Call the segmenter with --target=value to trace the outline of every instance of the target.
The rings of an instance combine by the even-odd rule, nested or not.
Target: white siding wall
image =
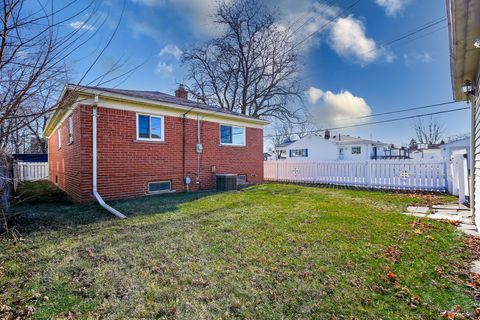
[[[479,79],[477,77],[477,91],[475,99],[472,103],[474,108],[473,113],[474,111],[474,132],[472,132],[474,143],[474,171],[473,175],[474,179],[473,184],[473,199],[471,199],[471,207],[474,208],[475,221],[477,226],[480,226],[480,96],[479,89],[480,91],[480,86],[478,86]]]
[[[357,161],[362,160],[370,160],[373,153],[373,150],[371,145],[365,144],[349,144],[347,145],[339,145],[338,148],[344,148],[344,155],[343,160]],[[359,154],[352,154],[352,147],[361,147],[361,153]]]
[[[286,155],[288,160],[301,161],[301,160],[316,161],[337,160],[338,154],[338,150],[337,146],[334,142],[330,141],[318,136],[310,135],[291,144],[286,148]],[[308,149],[308,158],[301,157],[290,158],[290,150],[294,150],[297,149]]]

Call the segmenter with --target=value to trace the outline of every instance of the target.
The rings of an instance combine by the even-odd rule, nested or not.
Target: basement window
[[[141,114],[137,114],[137,139],[141,140],[164,141],[164,118],[160,116],[154,116]]]
[[[156,194],[157,193],[162,193],[171,192],[171,181],[160,181],[158,182],[149,182],[148,185],[148,193]]]
[[[238,174],[237,177],[237,185],[243,185],[247,184],[247,175],[245,174]]]

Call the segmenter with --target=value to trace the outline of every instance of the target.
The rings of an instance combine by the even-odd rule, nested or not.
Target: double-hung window
[[[351,153],[354,154],[361,154],[361,147],[359,146],[355,146],[351,148]]]
[[[141,114],[137,114],[137,139],[141,140],[164,141],[164,118],[161,116],[154,116]]]
[[[246,146],[245,145],[245,129],[246,128],[242,127],[227,125],[220,125],[220,140],[221,144],[226,145]]]
[[[68,119],[68,123],[69,137],[69,144],[72,144],[73,142],[73,117],[71,114]]]
[[[308,149],[290,149],[289,151],[289,155],[291,158],[294,157],[308,157]]]
[[[59,127],[57,130],[57,139],[58,149],[62,148],[61,147],[61,130]]]

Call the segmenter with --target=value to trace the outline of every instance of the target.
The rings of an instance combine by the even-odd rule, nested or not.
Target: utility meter
[[[202,153],[203,149],[203,145],[199,143],[199,144],[196,145],[196,152],[198,153]]]

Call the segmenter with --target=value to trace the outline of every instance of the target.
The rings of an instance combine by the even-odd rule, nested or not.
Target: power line
[[[294,50],[297,47],[306,41],[317,33],[324,30],[326,27],[338,19],[342,16],[349,10],[351,9],[358,4],[361,0],[357,0],[343,10],[331,20],[330,20],[323,25],[318,29],[314,31],[308,35],[303,39],[292,46],[293,47],[288,50],[290,51]]]
[[[338,120],[351,120],[369,118],[379,116],[387,115],[391,114],[400,113],[416,110],[424,109],[441,106],[448,105],[456,103],[456,101],[448,101],[450,102],[445,102],[427,105],[416,107],[407,108],[398,110],[385,112],[362,116],[340,119]]]
[[[442,17],[444,18],[435,19],[439,21],[435,21],[435,20],[430,23],[426,24],[428,25],[421,26],[417,29],[406,34],[383,44],[384,46],[388,46],[394,43],[404,39],[422,31],[430,28],[447,20],[447,18],[446,17]]]
[[[359,124],[346,126],[342,127],[330,128],[327,130],[336,130],[350,128],[368,125],[378,124],[404,120],[411,119],[419,117],[423,117],[428,116],[440,114],[449,113],[463,110],[470,109],[470,107],[461,107],[463,108],[459,108],[448,110],[440,111],[429,113],[422,114],[418,115],[407,116],[399,118],[390,119],[377,121],[363,124]]]
[[[389,41],[385,43],[381,44],[379,44],[378,48],[375,48],[367,52],[368,53],[380,50],[385,47],[391,46],[393,44],[400,41],[410,37],[416,34],[428,29],[441,23],[447,20],[447,18],[445,17],[440,17],[424,24],[418,27],[414,30],[407,33]]]
[[[334,3],[340,1],[338,0],[329,0],[331,1],[323,2],[321,3],[319,9],[323,9],[328,10],[326,9],[332,8]],[[301,24],[301,25],[292,32],[292,34],[295,34],[296,33],[310,21],[315,19],[315,17],[311,17],[307,19]],[[296,24],[302,20],[307,17],[310,12],[307,12],[299,19],[296,21],[291,25],[292,27]]]
[[[465,110],[470,109],[470,107],[464,107],[448,110],[440,111],[409,116],[384,120],[377,121],[373,122],[351,125],[338,127],[334,127],[325,129],[312,130],[304,132],[293,132],[290,134],[318,133],[323,132],[327,130],[336,130],[352,128],[377,124],[386,123],[405,120],[422,117],[448,113]],[[276,137],[281,136],[281,134],[270,134],[263,137]]]

